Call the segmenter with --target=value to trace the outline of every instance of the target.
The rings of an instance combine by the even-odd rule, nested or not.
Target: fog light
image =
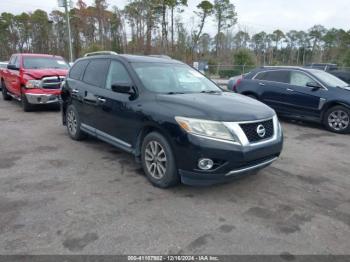
[[[205,158],[201,158],[203,159],[199,159],[198,163],[198,167],[202,170],[209,170],[213,167],[214,163],[211,159]]]

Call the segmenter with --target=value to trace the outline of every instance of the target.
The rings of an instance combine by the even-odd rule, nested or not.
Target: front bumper
[[[190,185],[196,185],[203,186],[226,182],[240,177],[255,173],[259,170],[269,165],[278,159],[283,147],[283,136],[282,131],[276,121],[276,133],[273,138],[259,143],[251,144],[244,142],[240,145],[209,139],[188,134],[186,138],[183,138],[183,143],[177,143],[176,150],[177,164],[182,183]],[[202,158],[208,158],[213,160],[215,164],[211,170],[207,171],[198,169],[198,160]]]
[[[30,93],[26,93],[25,95],[28,102],[28,103],[33,104],[45,104],[58,103],[59,101],[59,95],[57,94],[46,94]]]

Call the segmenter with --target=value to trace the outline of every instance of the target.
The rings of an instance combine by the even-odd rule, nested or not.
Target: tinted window
[[[88,60],[83,60],[85,61],[81,61],[74,64],[70,71],[70,75],[69,73],[70,78],[78,80],[80,80],[84,72],[86,67],[89,62]]]
[[[110,65],[109,72],[107,77],[106,86],[107,89],[111,89],[111,85],[118,82],[129,83],[131,83],[132,82],[125,68],[121,63],[116,61],[112,61]]]
[[[23,60],[23,67],[27,69],[39,69],[44,68],[63,69],[67,69],[70,67],[69,66],[63,59],[54,57],[24,57]]]
[[[315,82],[314,80],[305,74],[300,72],[292,71],[291,70],[290,84],[293,85],[306,87],[308,82]]]
[[[256,78],[255,76],[255,79],[269,81],[284,83],[289,83],[289,72],[284,70],[282,71],[269,71],[258,74]]]
[[[83,81],[89,84],[100,87],[104,87],[110,61],[106,59],[93,59],[95,60],[91,60],[86,69],[84,75]]]

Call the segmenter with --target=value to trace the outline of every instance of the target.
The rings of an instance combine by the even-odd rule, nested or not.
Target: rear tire
[[[2,94],[4,100],[7,101],[11,100],[12,98],[8,93],[8,91],[5,84],[3,80],[1,80]]]
[[[86,138],[86,134],[80,129],[81,124],[79,115],[76,109],[73,105],[69,105],[67,108],[66,113],[66,124],[68,133],[71,138],[78,141],[83,139]]]
[[[142,154],[141,161],[142,159],[142,165],[145,173],[150,182],[155,186],[161,188],[168,188],[177,185],[180,181],[176,166],[175,159],[170,145],[164,137],[160,133],[156,132],[152,132],[145,137],[143,141],[141,150]]]
[[[343,106],[335,106],[329,109],[328,109],[324,115],[323,123],[328,130],[335,133],[343,134],[350,133],[350,110],[347,108]]]

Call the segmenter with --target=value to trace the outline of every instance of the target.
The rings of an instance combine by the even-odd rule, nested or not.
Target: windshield
[[[189,93],[212,92],[221,92],[221,89],[197,71],[186,65],[176,64],[154,63],[131,63],[134,69],[146,88],[151,91],[159,93],[165,93],[169,94],[176,93]]]
[[[326,72],[318,70],[310,70],[314,75],[327,85],[333,87],[345,87],[349,86],[348,84],[335,76]]]
[[[69,66],[63,59],[50,57],[24,57],[23,62],[23,64],[24,68],[29,69],[39,69],[44,68],[63,69],[67,69],[70,67]]]

